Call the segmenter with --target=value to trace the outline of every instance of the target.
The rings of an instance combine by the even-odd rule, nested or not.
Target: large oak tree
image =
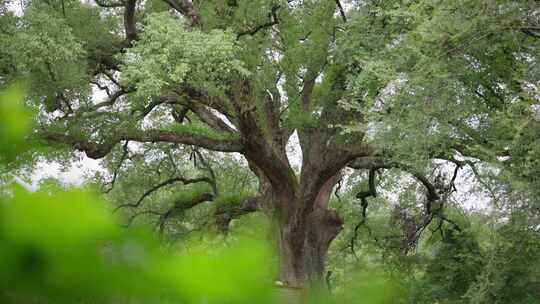
[[[474,172],[480,160],[502,169],[509,178],[524,181],[515,185],[527,191],[537,189],[539,112],[538,103],[540,15],[537,1],[466,1],[406,0],[374,1],[336,1],[234,0],[210,1],[164,0],[26,1],[23,6],[3,0],[0,22],[0,81],[6,83],[23,78],[30,86],[32,103],[40,109],[38,137],[53,143],[65,144],[97,160],[117,152],[120,164],[126,157],[130,142],[152,145],[175,157],[169,150],[191,145],[209,176],[165,179],[149,190],[132,207],[159,188],[176,184],[209,183],[214,191],[203,191],[160,216],[165,219],[175,211],[217,199],[220,195],[200,149],[241,155],[259,182],[257,195],[243,198],[225,218],[221,215],[220,225],[226,227],[233,217],[259,210],[272,217],[281,260],[281,279],[293,287],[322,279],[328,246],[342,229],[343,221],[327,204],[346,167],[367,171],[368,181],[366,189],[357,195],[365,214],[370,197],[377,196],[377,175],[392,167],[412,175],[425,190],[421,203],[424,212],[407,234],[411,243],[434,217],[452,223],[444,214],[443,207],[461,168],[470,167]],[[299,138],[301,169],[295,171],[285,149],[293,135]],[[434,178],[429,174],[430,164],[435,158],[455,167],[448,178]],[[9,11],[19,11],[19,18]]]

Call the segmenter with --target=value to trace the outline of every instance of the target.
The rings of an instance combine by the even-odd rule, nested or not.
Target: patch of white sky
[[[35,191],[40,188],[40,183],[48,179],[53,179],[57,180],[63,184],[70,186],[80,186],[87,181],[91,180],[94,175],[99,172],[107,173],[102,165],[100,160],[95,160],[87,157],[82,153],[79,152],[74,155],[73,160],[66,164],[59,163],[61,162],[41,160],[34,165],[30,171],[20,171],[12,174],[13,180],[27,189],[31,191]]]
[[[12,174],[13,180],[29,190],[34,191],[38,189],[41,182],[47,179],[55,179],[66,185],[79,186],[89,180],[99,172],[106,174],[106,171],[100,160],[91,159],[81,152],[75,152],[71,160],[63,164],[57,161],[53,161],[44,159],[38,159],[36,163],[30,171],[25,171],[17,172]],[[103,101],[107,98],[105,91],[99,90],[96,86],[92,86],[92,100],[96,103]]]

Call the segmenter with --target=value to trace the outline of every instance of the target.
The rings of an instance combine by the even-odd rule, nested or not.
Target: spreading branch
[[[146,117],[149,113],[153,111],[153,109],[160,105],[165,104],[176,104],[178,103],[178,99],[174,96],[170,95],[166,96],[156,97],[152,98],[152,99],[150,103],[141,109],[134,109],[131,114],[135,114],[135,112],[140,110],[140,117],[142,118]]]
[[[206,177],[202,177],[191,179],[180,177],[175,177],[164,181],[156,185],[144,192],[142,196],[134,203],[123,204],[117,207],[115,210],[116,211],[123,208],[136,208],[140,206],[145,199],[153,193],[169,185],[179,182],[183,183],[185,185],[196,183],[205,182],[211,184],[212,181]]]
[[[425,207],[426,212],[422,219],[420,224],[415,224],[412,232],[407,234],[406,242],[409,248],[413,248],[419,237],[435,218],[457,225],[443,215],[442,208],[442,201],[440,207],[436,208],[432,208],[434,202],[441,200],[441,197],[437,188],[426,176],[409,165],[380,157],[369,156],[356,159],[348,166],[355,169],[369,169],[370,171],[378,169],[388,169],[395,168],[407,172],[417,179],[425,188],[427,192]],[[370,190],[359,193],[357,197],[363,200],[362,204],[367,205],[366,197],[376,195],[374,183],[370,174]],[[457,165],[453,174],[449,185],[442,190],[451,193],[455,187],[454,183],[461,165]],[[356,232],[363,223],[364,219],[355,227],[355,232],[351,241],[351,248],[354,248],[354,240],[356,237]],[[365,217],[365,207],[363,210],[363,217]]]
[[[428,202],[432,202],[438,200],[440,197],[435,186],[431,183],[427,177],[417,170],[411,166],[406,164],[391,160],[387,160],[381,157],[363,157],[361,158],[356,158],[353,162],[349,163],[349,167],[356,169],[387,169],[396,168],[409,173],[417,179],[421,183],[424,185],[427,191],[427,196]]]
[[[224,233],[228,232],[229,223],[234,219],[246,214],[260,210],[262,203],[262,198],[258,196],[248,198],[239,203],[224,203],[219,205],[216,209],[215,215],[216,217],[216,223],[219,230]]]
[[[540,39],[540,27],[523,27],[522,29],[521,27],[521,32],[528,36],[538,39]]]
[[[198,205],[205,202],[213,200],[214,196],[210,193],[204,192],[195,197],[188,201],[179,201],[175,202],[171,208],[163,214],[160,217],[158,222],[160,234],[164,232],[166,222],[170,219],[175,215],[181,213]]]
[[[116,144],[123,140],[128,140],[136,142],[151,143],[155,143],[159,142],[191,145],[211,150],[223,152],[241,152],[243,147],[239,139],[214,138],[195,133],[188,131],[148,130],[144,131],[124,129],[120,130],[115,134],[105,139],[101,142],[93,142],[86,139],[68,134],[55,132],[43,129],[38,132],[37,137],[53,143],[67,144],[80,151],[85,152],[88,157],[95,159],[103,158],[113,149]]]
[[[190,121],[188,116],[187,115],[189,111],[189,108],[184,106],[180,107],[181,108],[175,107],[171,112],[171,114],[176,122],[180,124],[183,124],[185,120],[186,120]]]

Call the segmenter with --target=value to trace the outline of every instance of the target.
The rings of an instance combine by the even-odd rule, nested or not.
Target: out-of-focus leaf
[[[214,250],[195,250],[182,255],[170,254],[161,249],[159,244],[148,233],[121,229],[103,203],[94,195],[80,190],[54,193],[39,192],[30,194],[23,189],[15,188],[11,197],[0,200],[0,290],[5,291],[11,302],[16,303],[37,297],[48,303],[65,302],[70,303],[79,298],[96,298],[106,302],[116,299],[137,299],[138,303],[163,299],[185,303],[251,303],[256,298],[258,303],[270,302],[271,275],[265,265],[271,248],[260,242],[236,241],[234,246],[223,246]]]
[[[13,160],[20,152],[24,151],[27,146],[25,141],[25,137],[31,128],[30,112],[25,107],[23,104],[23,97],[24,95],[22,87],[18,86],[14,86],[4,91],[0,91],[0,161],[5,162]]]

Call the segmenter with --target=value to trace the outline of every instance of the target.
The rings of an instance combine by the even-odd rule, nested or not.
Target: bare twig
[[[129,153],[128,145],[130,140],[126,140],[122,148],[123,148],[123,152],[118,164],[113,173],[113,177],[111,181],[112,182],[107,183],[111,186],[106,190],[103,192],[108,193],[114,188],[115,183],[117,179],[118,173]]]
[[[335,0],[337,6],[341,16],[344,22],[347,22],[347,18],[345,12],[345,11],[340,1],[341,0]]]

